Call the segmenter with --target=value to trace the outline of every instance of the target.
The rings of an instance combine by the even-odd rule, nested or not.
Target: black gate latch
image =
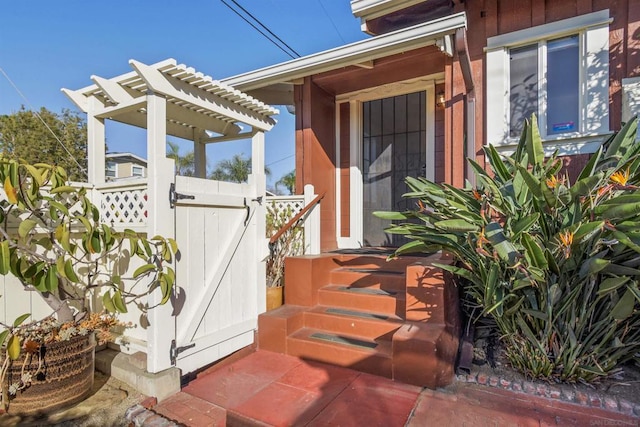
[[[172,340],[171,345],[170,352],[170,356],[171,364],[175,366],[177,361],[177,355],[191,348],[195,347],[196,343],[192,343],[186,346],[178,347],[177,348],[176,340]]]

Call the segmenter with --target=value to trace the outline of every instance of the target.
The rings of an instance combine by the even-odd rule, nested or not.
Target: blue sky
[[[74,109],[74,105],[61,93],[60,88],[78,89],[91,84],[90,78],[93,74],[108,78],[130,71],[127,60],[134,59],[150,64],[171,57],[217,79],[223,78],[288,60],[288,56],[267,40],[218,0],[187,1],[149,0],[77,0],[49,1],[34,0],[11,2],[4,5],[0,21],[0,65],[34,108],[44,107],[57,112],[64,108]],[[359,20],[351,15],[349,0],[236,0],[302,56],[366,38],[360,30]],[[293,116],[280,107],[279,123],[267,136],[266,161],[272,171],[271,184],[294,168],[294,131]],[[110,123],[107,128],[107,141],[110,151],[130,151],[146,157],[145,132]],[[0,114],[8,114],[29,105],[0,74]],[[209,147],[207,153],[209,166],[237,152],[250,155],[250,145],[244,141]],[[184,151],[190,148],[182,144]]]

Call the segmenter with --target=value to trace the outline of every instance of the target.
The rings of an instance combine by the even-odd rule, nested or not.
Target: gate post
[[[174,181],[174,161],[166,157],[166,99],[162,96],[151,92],[147,97],[147,142],[148,176],[147,235],[151,237],[158,235],[174,238],[174,214],[169,202],[169,192],[170,186]],[[159,288],[148,297],[149,307],[155,307],[147,312],[150,325],[147,330],[147,371],[151,373],[157,373],[172,366],[170,356],[171,342],[175,337],[175,322],[173,317],[171,304],[156,306],[162,299],[161,293]]]
[[[257,131],[252,137],[252,174],[250,180],[255,192],[255,198],[261,198],[261,202],[252,202],[252,207],[255,211],[252,225],[256,228],[253,236],[254,258],[257,267],[255,280],[257,296],[257,314],[263,313],[266,309],[266,267],[265,260],[268,254],[268,247],[265,240],[266,232],[266,177],[264,171],[265,164],[264,155],[264,143],[265,139],[263,131]]]

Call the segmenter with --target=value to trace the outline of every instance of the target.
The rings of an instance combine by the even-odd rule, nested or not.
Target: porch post
[[[87,129],[88,133],[87,144],[87,179],[89,184],[99,184],[105,182],[105,126],[104,119],[98,118],[94,116],[95,111],[103,105],[94,97],[89,98],[89,110],[87,116]]]
[[[313,207],[309,213],[304,226],[304,253],[308,255],[315,255],[320,254],[320,206],[317,205]],[[304,188],[304,202],[305,206],[312,202],[316,196],[314,186],[308,183]]]
[[[152,93],[147,95],[147,147],[148,169],[148,186],[147,235],[151,237],[159,234],[165,237],[174,237],[174,215],[169,203],[169,192],[170,186],[174,181],[174,174],[166,171],[173,171],[175,167],[173,160],[166,157],[166,99],[160,95]],[[158,288],[148,299],[150,308],[148,315],[150,325],[147,330],[147,372],[156,373],[171,367],[170,352],[171,342],[175,337],[175,326],[171,304],[155,307],[161,300],[161,293]]]
[[[195,128],[194,131],[193,147],[194,153],[194,175],[199,178],[206,178],[206,144],[201,143],[202,135],[200,129]]]
[[[266,193],[266,177],[264,171],[265,164],[264,155],[264,143],[265,139],[263,131],[257,131],[252,137],[252,173],[248,182],[255,188],[255,198],[263,197],[262,202],[248,202],[254,211],[253,224],[255,228],[254,259],[257,264],[255,283],[257,288],[257,313],[263,313],[266,309],[266,268],[265,259],[268,254],[268,246],[265,239],[266,233],[266,200],[264,200]]]

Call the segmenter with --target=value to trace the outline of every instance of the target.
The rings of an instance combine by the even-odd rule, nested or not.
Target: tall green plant
[[[387,232],[406,235],[411,241],[398,249],[397,253],[442,250],[452,253],[457,261],[456,265],[440,265],[463,280],[465,294],[481,308],[482,313],[494,319],[506,345],[508,357],[514,367],[531,377],[572,381],[580,379],[591,381],[607,375],[620,364],[631,359],[640,349],[640,288],[640,144],[635,143],[637,122],[635,118],[624,125],[622,130],[607,140],[588,162],[573,185],[561,173],[562,161],[554,154],[546,158],[534,115],[526,124],[519,143],[511,156],[502,158],[493,146],[484,147],[490,171],[470,159],[478,183],[475,188],[458,189],[446,184],[437,184],[424,179],[406,178],[412,191],[404,196],[418,199],[417,210],[402,213],[380,212],[378,216],[392,220],[419,219],[418,223],[401,223],[390,227]]]

